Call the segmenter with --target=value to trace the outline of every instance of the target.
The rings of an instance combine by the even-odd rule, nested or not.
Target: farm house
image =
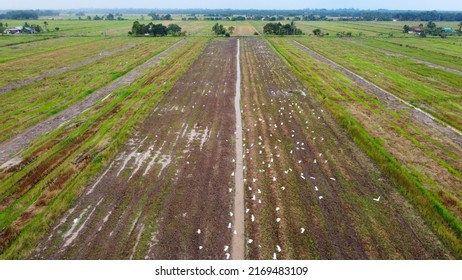
[[[3,33],[6,34],[28,34],[35,33],[35,32],[32,28],[28,27],[19,26],[11,28],[5,30]]]

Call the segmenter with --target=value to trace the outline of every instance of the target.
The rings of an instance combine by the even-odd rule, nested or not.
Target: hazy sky
[[[21,0],[19,1],[5,1],[0,5],[0,9],[55,9],[78,8],[223,8],[246,9],[292,9],[315,8],[344,8],[377,9],[381,8],[388,9],[399,9],[404,10],[408,9],[419,10],[462,10],[462,0],[394,0],[133,0],[61,0],[57,1],[45,0]]]

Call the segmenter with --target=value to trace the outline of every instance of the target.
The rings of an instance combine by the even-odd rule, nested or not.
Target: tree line
[[[272,35],[303,35],[303,34],[302,30],[298,29],[295,24],[293,20],[290,24],[284,24],[284,25],[279,22],[277,23],[269,23],[265,25],[263,30],[265,34]]]
[[[162,24],[154,24],[151,22],[147,24],[142,24],[137,21],[133,23],[132,29],[129,33],[129,35],[140,36],[152,36],[156,37],[171,36],[185,36],[187,32],[182,32],[182,28],[176,24],[169,24],[167,27]]]

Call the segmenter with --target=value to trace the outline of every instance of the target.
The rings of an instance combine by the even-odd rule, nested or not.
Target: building
[[[32,28],[28,27],[18,26],[16,27],[15,27],[4,30],[3,34],[28,34],[35,33],[35,32]]]

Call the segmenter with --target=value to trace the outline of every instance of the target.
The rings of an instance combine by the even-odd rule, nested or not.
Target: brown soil
[[[363,151],[359,149],[312,94],[307,91],[285,65],[267,45],[259,39],[241,39],[243,85],[242,90],[245,136],[246,207],[249,211],[246,216],[247,259],[418,259],[451,258],[450,254],[417,213],[400,194],[397,187],[377,168]]]
[[[235,129],[233,100],[235,91],[236,71],[236,40],[211,42],[191,67],[140,126],[129,141],[121,148],[120,153],[99,178],[90,184],[75,204],[54,227],[46,239],[41,242],[31,257],[41,259],[226,259],[228,251],[223,249],[231,244],[231,231],[227,225],[233,220],[229,213],[232,209],[233,194],[234,178],[230,176],[234,169],[234,148],[233,137]]]

